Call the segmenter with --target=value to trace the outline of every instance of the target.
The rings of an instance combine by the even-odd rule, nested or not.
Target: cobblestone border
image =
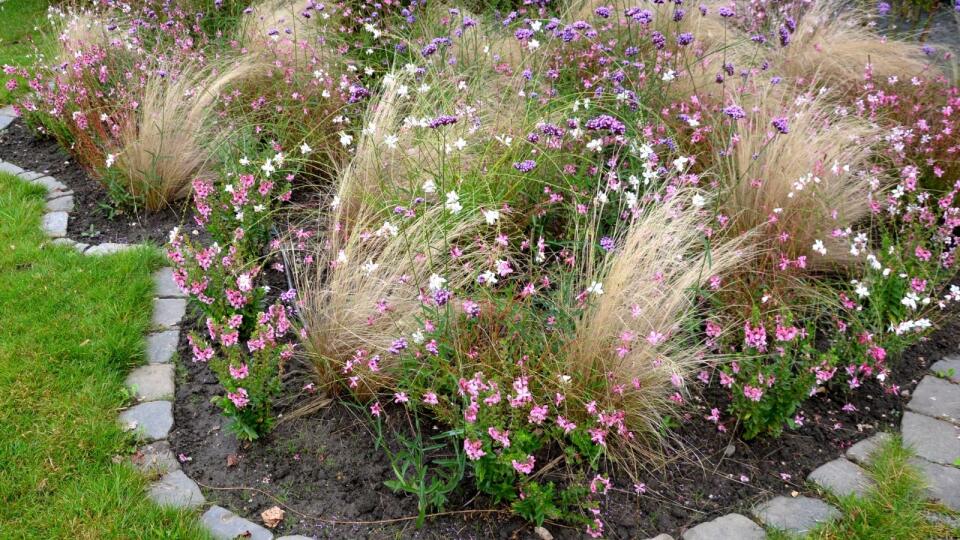
[[[165,267],[153,274],[155,292],[151,331],[146,337],[147,364],[132,370],[125,383],[138,403],[121,412],[118,419],[125,430],[136,431],[143,444],[131,458],[132,465],[147,475],[160,477],[148,489],[148,497],[160,506],[194,509],[204,506],[207,502],[198,485],[184,473],[167,440],[174,424],[173,405],[175,386],[173,359],[177,352],[181,322],[186,310],[187,297],[174,282],[172,268]],[[960,354],[954,353],[935,363],[917,387],[903,414],[901,429],[903,440],[918,455],[910,462],[920,470],[928,485],[927,492],[929,498],[960,512]],[[761,524],[796,534],[806,533],[820,523],[839,518],[839,510],[819,499],[803,496],[778,496],[751,508],[755,521],[739,513],[730,513],[682,532],[681,540],[764,540],[767,536]],[[0,170],[48,189],[42,227],[55,243],[69,245],[85,255],[105,255],[137,247],[129,244],[105,243],[92,246],[66,238],[67,223],[73,207],[73,192],[52,177],[23,169],[11,163],[0,161]],[[886,433],[879,433],[852,446],[843,457],[830,461],[811,472],[807,480],[836,495],[864,495],[873,482],[862,467],[877,448],[891,437]],[[272,531],[213,504],[200,516],[201,523],[216,540],[233,540],[238,536],[254,540],[311,540],[307,536],[295,535],[274,538]],[[0,108],[0,132],[17,117],[11,107]],[[675,540],[670,535],[662,534],[649,540]],[[552,538],[549,532],[537,527],[540,538]]]

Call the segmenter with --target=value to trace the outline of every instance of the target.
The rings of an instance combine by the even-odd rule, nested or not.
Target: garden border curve
[[[173,406],[175,383],[173,359],[177,352],[181,322],[186,310],[187,298],[174,282],[172,268],[164,267],[155,273],[152,327],[146,338],[146,364],[131,371],[125,382],[138,403],[121,412],[118,419],[125,430],[137,430],[143,443],[130,460],[143,473],[160,475],[149,487],[146,495],[159,505],[191,509],[203,507],[207,502],[197,483],[185,475],[167,440],[174,423]],[[915,390],[904,411],[901,428],[904,443],[912,447],[917,456],[911,460],[927,480],[929,497],[956,511],[960,511],[960,418],[960,354],[954,353],[932,365]],[[839,517],[840,511],[818,498],[779,495],[750,509],[755,521],[735,512],[692,527],[682,533],[682,540],[736,539],[741,540],[764,539],[767,534],[758,523],[799,534],[822,522]],[[137,244],[106,243],[91,245],[66,238],[68,215],[73,209],[73,192],[53,177],[24,169],[12,163],[0,161],[0,170],[47,189],[46,210],[40,225],[54,243],[67,245],[88,256],[105,255],[135,248]],[[844,456],[824,464],[809,474],[808,480],[840,496],[865,493],[872,483],[862,465],[890,434],[878,433],[852,446]],[[309,540],[307,536],[293,535],[274,538],[272,532],[217,505],[212,505],[200,516],[201,523],[215,539],[230,540],[242,535],[253,540]],[[17,118],[12,107],[0,108],[0,132]],[[669,535],[662,534],[651,540],[673,540]],[[945,373],[946,379],[935,375]],[[540,533],[544,539],[552,536]]]

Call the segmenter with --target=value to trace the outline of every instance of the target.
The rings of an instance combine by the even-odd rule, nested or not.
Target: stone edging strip
[[[166,439],[174,426],[173,407],[175,385],[173,359],[177,352],[181,322],[186,310],[187,297],[174,282],[172,268],[166,267],[153,274],[155,293],[151,331],[146,337],[147,364],[132,370],[125,383],[139,403],[120,413],[119,420],[125,430],[134,430],[144,443],[131,458],[132,465],[148,476],[160,476],[149,488],[148,497],[159,505],[180,508],[199,508],[207,503],[197,483],[184,474]],[[954,353],[931,366],[931,372],[945,377],[925,376],[916,389],[904,413],[901,428],[904,443],[913,448],[918,457],[910,459],[926,479],[928,496],[955,511],[960,510],[960,355]],[[92,246],[66,238],[69,214],[73,209],[73,192],[54,178],[0,160],[0,172],[7,172],[47,189],[46,206],[42,227],[55,244],[69,245],[85,255],[105,255],[136,247],[129,244],[105,243]],[[854,494],[862,497],[873,483],[863,468],[873,452],[891,436],[886,433],[879,433],[849,448],[845,456],[824,464],[809,474],[808,480],[839,496]],[[802,496],[779,496],[751,508],[751,514],[762,524],[796,534],[805,533],[819,524],[840,517],[840,511],[819,499]],[[767,534],[756,522],[738,513],[731,513],[685,530],[682,540],[711,540],[725,538],[744,540],[764,540]],[[216,540],[232,540],[239,536],[253,540],[274,540],[273,532],[214,504],[201,516],[201,523]],[[11,107],[0,108],[0,132],[17,117]],[[275,540],[309,540],[305,535],[282,536]],[[674,540],[670,535],[662,534],[650,540]]]

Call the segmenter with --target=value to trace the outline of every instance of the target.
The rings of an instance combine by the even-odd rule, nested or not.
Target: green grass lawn
[[[42,45],[44,40],[51,39],[49,35],[40,31],[47,26],[46,12],[50,0],[0,0],[0,66],[9,65],[24,67],[31,65],[33,61],[34,45]],[[24,86],[21,80],[21,87],[13,92],[8,91],[5,86],[9,78],[0,71],[0,106],[10,103],[22,93]]]
[[[126,456],[132,451],[131,437],[121,431],[115,417],[126,401],[122,381],[131,367],[143,361],[143,336],[151,321],[152,271],[161,263],[158,253],[148,249],[105,257],[85,257],[68,248],[50,245],[37,226],[44,206],[42,189],[0,173],[0,539],[119,538],[204,538],[194,513],[161,509],[145,499],[147,480],[125,463],[115,462],[115,456]]]

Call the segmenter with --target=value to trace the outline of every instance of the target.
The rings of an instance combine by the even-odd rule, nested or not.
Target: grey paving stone
[[[146,341],[146,354],[148,363],[153,364],[162,364],[170,362],[177,350],[179,339],[179,331],[175,329],[156,333],[148,334]]]
[[[683,540],[766,540],[766,534],[762,528],[745,516],[733,513],[722,516],[712,521],[700,524],[684,532],[682,536]]]
[[[42,173],[33,171],[25,170],[17,175],[27,181],[33,181],[46,176]]]
[[[15,164],[3,161],[0,161],[0,173],[6,173],[14,175],[18,175],[19,173],[23,172],[23,169]]]
[[[930,370],[939,376],[947,377],[952,383],[960,384],[960,356],[952,355],[942,359],[931,366]]]
[[[275,540],[315,540],[316,537],[309,537],[301,535],[289,535],[275,538]],[[671,537],[669,540],[673,540]]]
[[[654,537],[653,537],[647,540],[674,540],[673,537],[665,533],[664,533]]]
[[[866,494],[867,490],[874,485],[873,480],[869,478],[865,471],[855,464],[844,458],[838,458],[819,467],[809,474],[808,480],[828,489],[838,496],[846,496],[852,494],[862,497]]]
[[[59,238],[52,240],[51,244],[59,245],[63,245],[69,247],[71,247],[80,253],[84,253],[82,252],[89,247],[89,244],[78,242],[68,238]]]
[[[174,455],[168,442],[164,440],[138,447],[137,452],[131,456],[131,463],[144,474],[163,474],[173,471],[180,470],[180,464]]]
[[[0,108],[0,116],[7,116],[13,118],[17,117],[16,111],[12,105],[8,105]]]
[[[174,368],[172,364],[150,364],[133,369],[126,379],[125,383],[127,387],[132,389],[136,398],[142,401],[153,401],[173,398],[175,389],[174,382]]]
[[[43,176],[32,181],[32,183],[44,186],[51,195],[57,193],[65,193],[69,191],[66,185],[49,176]]]
[[[0,114],[0,130],[4,130],[12,123],[15,118],[4,114]]]
[[[153,401],[136,405],[122,412],[119,417],[120,423],[128,430],[134,430],[140,432],[147,442],[166,438],[173,426],[172,404],[168,401]]]
[[[882,432],[874,435],[855,444],[848,449],[846,453],[846,457],[851,460],[862,465],[867,464],[872,454],[878,449],[893,438],[889,433]]]
[[[152,324],[163,327],[170,327],[179,325],[181,320],[185,313],[186,303],[186,299],[155,299]]]
[[[85,251],[85,255],[97,256],[113,254],[130,249],[136,246],[128,244],[107,242],[92,246]]]
[[[918,456],[930,461],[947,465],[953,464],[955,460],[960,459],[960,428],[950,423],[907,411],[904,414],[901,427],[904,445],[912,448]]]
[[[155,289],[155,295],[162,298],[186,298],[187,295],[182,292],[176,284],[173,278],[173,269],[169,267],[164,267],[153,274],[154,285]]]
[[[202,515],[201,522],[216,540],[233,540],[239,536],[245,539],[256,540],[273,540],[273,534],[265,528],[238,516],[226,509],[219,506],[212,506]]]
[[[148,497],[159,505],[180,508],[192,508],[200,506],[205,503],[205,499],[196,483],[190,479],[181,471],[177,470],[168,473],[159,480],[151,485],[148,491]]]
[[[910,459],[909,463],[921,471],[927,485],[926,491],[930,498],[937,500],[952,510],[960,512],[960,469],[952,466],[946,466],[933,463],[926,460],[914,457]]]
[[[60,238],[66,236],[67,227],[69,216],[68,212],[60,211],[44,213],[41,223],[41,227],[46,234],[54,238]]]
[[[960,423],[960,386],[951,383],[943,379],[929,375],[924,377],[914,391],[913,396],[907,406],[910,410],[956,423]]]
[[[46,201],[46,210],[49,212],[71,212],[74,208],[74,201],[72,195],[65,195],[54,199],[50,199]]]
[[[806,533],[819,524],[838,518],[841,514],[839,510],[819,499],[801,496],[793,498],[789,497],[779,496],[754,507],[752,511],[753,515],[765,525],[796,534]]]

